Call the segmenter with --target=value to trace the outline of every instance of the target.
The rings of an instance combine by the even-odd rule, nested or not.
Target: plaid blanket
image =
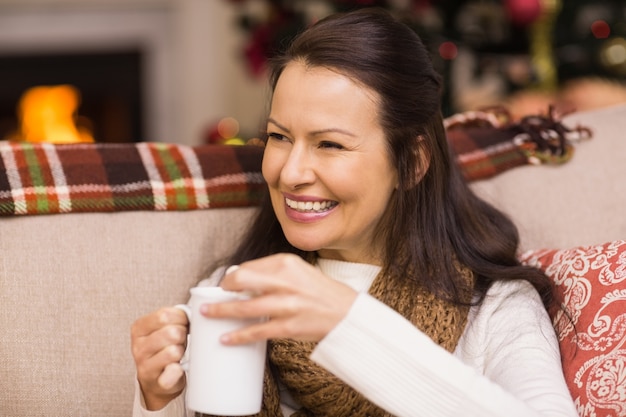
[[[260,173],[262,148],[254,146],[205,145],[195,147],[162,143],[90,144],[62,145],[0,142],[0,216],[80,212],[138,210],[185,210],[258,205],[266,185]]]
[[[494,108],[483,111],[472,111],[456,114],[445,120],[448,143],[467,181],[486,179],[516,167],[527,165],[551,164],[556,165],[567,162],[573,157],[574,151],[573,142],[591,138],[592,133],[589,128],[581,126],[570,128],[561,123],[553,108],[550,108],[547,115],[530,115],[514,122],[505,108]]]
[[[53,145],[0,141],[0,216],[81,212],[137,210],[185,210],[258,205],[266,188],[261,173],[262,148],[257,146],[202,145],[194,147],[174,144],[150,143]],[[485,179],[521,165],[546,163],[557,164],[567,162],[573,155],[572,140],[591,137],[591,131],[583,127],[569,128],[562,125],[551,110],[548,116],[529,116],[514,124],[503,109],[492,111],[459,113],[445,120],[449,145],[467,181]]]
[[[454,129],[448,131],[448,140],[453,152],[466,180],[471,181],[490,178],[509,169],[530,164],[529,156],[513,139],[513,135],[506,131],[489,127],[469,127],[464,129]]]

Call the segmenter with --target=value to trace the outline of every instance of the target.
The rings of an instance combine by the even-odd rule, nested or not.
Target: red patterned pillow
[[[524,253],[520,258],[522,263],[539,267],[553,280],[557,294],[563,301],[566,310],[571,316],[569,320],[562,310],[552,315],[555,328],[558,333],[565,377],[574,400],[581,416],[607,417],[626,416],[626,241],[621,240],[594,246],[583,246],[566,250],[537,250]]]

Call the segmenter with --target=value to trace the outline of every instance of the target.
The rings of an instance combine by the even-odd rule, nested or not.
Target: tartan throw
[[[133,210],[187,210],[258,205],[266,187],[261,174],[262,147],[252,146],[204,145],[195,147],[182,145],[144,142],[140,143],[110,144],[98,143],[61,145],[2,141],[0,145],[0,216],[87,212],[107,212]]]
[[[519,147],[514,144],[510,136],[491,128],[469,128],[461,130],[453,130],[448,132],[448,140],[456,157],[457,164],[459,165],[466,180],[471,181],[489,178],[510,169],[528,164],[528,158]]]
[[[227,207],[255,206],[259,205],[266,188],[261,172],[262,147],[247,145],[243,146],[211,145],[190,146],[150,142],[115,144],[95,143],[63,145],[0,141],[0,216],[86,212],[106,212],[132,210],[188,210]],[[446,133],[451,150],[467,181],[487,179],[515,167],[531,164],[560,164],[568,161],[573,155],[573,141],[590,138],[592,133],[588,128],[577,126],[573,130],[561,124],[551,108],[547,116],[529,116],[513,123],[505,109],[497,108],[484,111],[460,113],[445,119]]]
[[[487,179],[513,168],[525,165],[551,164],[556,165],[567,162],[573,157],[574,151],[573,142],[591,138],[592,133],[589,128],[578,126],[571,128],[564,126],[557,116],[554,108],[550,107],[547,115],[529,115],[518,121],[513,121],[508,111],[504,108],[497,107],[480,111],[470,111],[453,115],[444,121],[449,145],[458,165],[459,165],[466,180],[471,181]]]

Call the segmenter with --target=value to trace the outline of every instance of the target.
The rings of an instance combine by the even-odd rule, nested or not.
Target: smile
[[[286,205],[290,208],[297,211],[302,212],[310,212],[319,213],[327,211],[339,204],[335,201],[305,201],[297,201],[285,198]]]

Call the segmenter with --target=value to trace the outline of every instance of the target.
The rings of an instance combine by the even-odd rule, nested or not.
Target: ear
[[[418,136],[416,145],[414,148],[416,165],[415,178],[415,186],[420,182],[427,172],[430,166],[430,162],[431,158],[430,150],[426,144],[426,140],[422,135]]]
[[[413,188],[418,185],[425,175],[429,168],[430,164],[430,151],[427,146],[424,136],[420,135],[416,139],[413,145],[412,150],[414,157],[415,167],[415,171],[412,177],[408,174],[407,178],[408,180],[406,186],[406,190]]]

